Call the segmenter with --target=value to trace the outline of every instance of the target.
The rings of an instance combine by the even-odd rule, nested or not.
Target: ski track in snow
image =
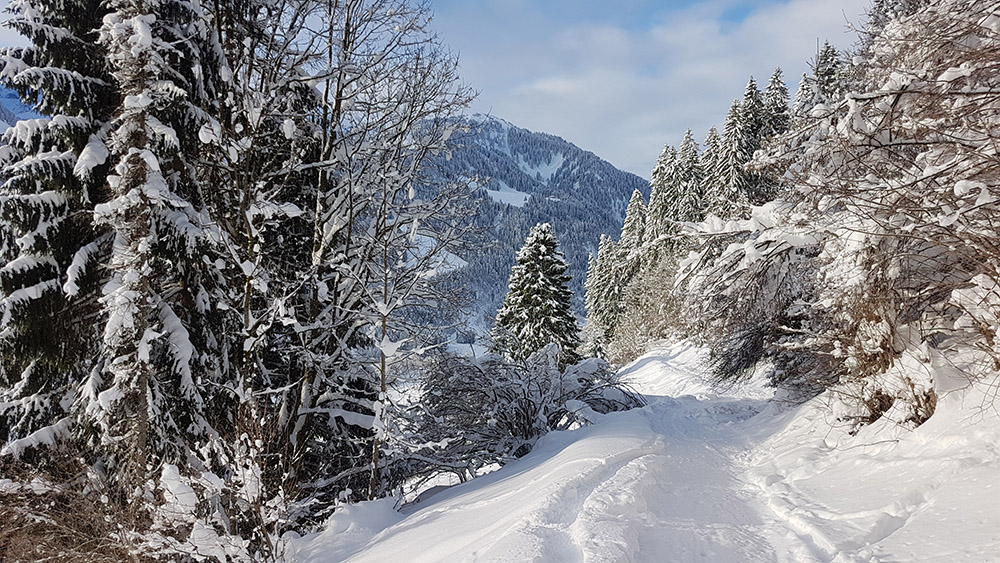
[[[983,443],[998,443],[998,424],[986,425],[979,435],[957,441],[947,411],[935,430],[932,417],[927,434],[901,448],[886,427],[847,438],[846,430],[829,425],[827,407],[814,401],[793,409],[768,400],[773,393],[758,382],[726,394],[713,391],[698,374],[703,362],[698,349],[681,347],[646,356],[629,367],[624,377],[650,399],[646,408],[608,415],[598,424],[571,432],[554,432],[542,438],[531,453],[496,472],[446,490],[416,506],[410,515],[383,518],[384,527],[347,525],[348,535],[327,533],[301,539],[296,560],[310,562],[552,562],[741,562],[760,561],[807,562],[1000,561],[1000,529],[994,501],[977,497],[976,489],[955,484],[971,478],[981,480],[985,489],[1000,484],[995,468],[1000,456],[997,447],[981,447]],[[949,537],[927,541],[947,528]]]

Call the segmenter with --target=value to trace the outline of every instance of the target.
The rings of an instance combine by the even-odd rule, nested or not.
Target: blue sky
[[[711,125],[720,125],[733,98],[740,96],[749,74],[764,84],[776,66],[782,67],[792,93],[820,41],[829,40],[842,49],[850,46],[856,39],[846,28],[848,22],[859,24],[869,0],[430,0],[435,17],[432,25],[444,43],[459,55],[463,80],[480,93],[470,110],[499,116],[521,127],[559,135],[626,170],[647,177],[664,144],[678,144],[689,127],[700,140]],[[10,44],[20,36],[0,29],[0,44]]]
[[[559,135],[623,168],[646,178],[665,143],[678,144],[687,128],[693,129],[697,138],[703,138],[709,127],[721,123],[733,98],[741,96],[749,74],[764,84],[776,66],[783,68],[791,92],[823,39],[845,49],[853,44],[856,36],[847,30],[847,22],[859,24],[871,0],[665,0],[438,0],[431,3],[436,15],[433,24],[442,41],[460,55],[463,79],[480,93],[471,111],[492,114],[529,129]]]

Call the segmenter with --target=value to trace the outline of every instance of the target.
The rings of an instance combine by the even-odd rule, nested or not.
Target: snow
[[[507,184],[500,180],[493,179],[491,184],[499,184],[500,190],[495,190],[485,189],[486,192],[495,202],[510,205],[516,207],[524,207],[530,197],[530,194],[510,188]]]
[[[87,144],[81,152],[74,167],[74,175],[81,179],[89,179],[92,171],[96,167],[104,164],[110,154],[109,150],[102,140],[95,135],[91,135]]]
[[[550,156],[549,162],[540,163],[534,166],[528,163],[522,155],[518,155],[517,160],[518,167],[525,173],[533,178],[540,178],[541,182],[547,184],[566,161],[565,156],[561,153],[557,153]]]
[[[995,491],[1000,489],[1000,421],[988,386],[966,386],[942,376],[941,395],[935,416],[913,431],[885,418],[856,432],[835,417],[841,397],[829,391],[799,406],[772,398],[774,391],[758,380],[727,390],[713,389],[704,376],[704,351],[689,345],[661,346],[625,368],[623,376],[649,398],[645,408],[602,416],[594,426],[544,436],[530,454],[488,475],[443,490],[405,514],[393,510],[393,498],[347,506],[336,512],[321,532],[290,541],[290,560],[306,563],[409,561],[729,561],[842,562],[989,560],[1000,552],[1000,511],[995,508]]]
[[[5,456],[9,455],[18,456],[27,449],[40,446],[49,446],[56,443],[57,439],[64,438],[69,435],[72,425],[72,421],[70,417],[64,417],[52,425],[40,429],[23,438],[10,441],[0,449],[0,456]]]
[[[95,243],[89,243],[78,250],[75,254],[70,264],[66,270],[66,280],[62,287],[64,293],[68,296],[76,296],[80,289],[77,283],[86,271],[87,264],[93,255],[99,251],[99,246]]]
[[[288,118],[283,121],[282,126],[282,131],[286,139],[290,140],[293,139],[297,129],[296,125],[293,119]]]

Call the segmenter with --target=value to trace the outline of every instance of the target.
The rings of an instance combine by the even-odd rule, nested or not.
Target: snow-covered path
[[[439,493],[405,516],[393,511],[391,499],[347,508],[333,517],[324,532],[297,541],[295,561],[314,563],[499,561],[522,562],[700,561],[723,562],[770,561],[838,562],[1000,560],[1000,513],[990,496],[999,485],[996,420],[979,426],[979,434],[963,442],[955,440],[956,422],[945,411],[937,428],[929,422],[904,440],[881,440],[886,435],[849,437],[843,429],[831,429],[827,404],[782,409],[767,400],[772,391],[752,385],[728,394],[717,394],[702,381],[697,350],[681,348],[647,356],[630,367],[627,377],[649,397],[648,407],[610,415],[591,427],[544,436],[530,454],[496,472]],[[969,477],[980,481],[973,486],[962,482]]]
[[[499,471],[438,494],[423,507],[383,531],[347,560],[360,562],[517,561],[665,561],[764,561],[776,559],[773,549],[761,534],[760,506],[737,475],[733,457],[747,449],[741,434],[734,429],[763,408],[761,398],[699,397],[684,393],[708,391],[692,376],[670,378],[673,389],[661,389],[664,370],[691,370],[682,354],[638,364],[628,376],[646,394],[650,403],[645,408],[607,416],[602,423],[573,432],[556,432],[543,438],[532,453]],[[299,558],[328,561],[338,560],[326,542],[314,541],[299,552]],[[656,391],[685,396],[657,396]]]
[[[659,399],[644,409],[616,415],[604,423],[581,431],[585,434],[562,433],[542,442],[535,453],[509,466],[508,470],[481,478],[475,487],[457,487],[433,499],[432,503],[385,531],[352,561],[562,561],[663,561],[663,553],[678,561],[763,561],[775,559],[769,544],[760,536],[758,511],[744,503],[743,486],[731,472],[730,454],[739,450],[713,434],[739,418],[754,414],[757,405],[751,401],[709,402],[687,397],[679,399]]]

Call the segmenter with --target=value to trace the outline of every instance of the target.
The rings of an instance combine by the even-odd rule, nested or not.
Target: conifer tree
[[[722,140],[717,129],[713,126],[709,130],[704,141],[704,150],[701,156],[701,161],[703,177],[703,193],[702,208],[703,214],[716,213],[714,199],[720,192],[722,180]]]
[[[688,128],[678,151],[676,173],[677,193],[670,211],[671,219],[684,222],[694,222],[701,221],[704,217],[704,174],[700,161],[697,143],[693,137],[692,131]]]
[[[620,244],[624,252],[630,257],[639,253],[646,240],[645,236],[647,207],[642,193],[636,188],[631,196],[627,207],[620,240]]]
[[[800,120],[808,118],[810,113],[817,105],[830,103],[836,101],[842,93],[844,79],[845,65],[840,54],[833,45],[826,41],[822,46],[813,61],[811,74],[804,74],[795,98],[793,106],[793,114],[796,119]]]
[[[719,165],[719,179],[712,193],[708,197],[707,211],[723,218],[747,217],[751,205],[757,205],[766,200],[765,190],[762,189],[759,175],[746,169],[756,150],[760,148],[765,128],[765,110],[764,101],[754,79],[750,76],[742,100],[735,100],[731,106],[726,119],[722,138]]]
[[[798,120],[803,118],[808,115],[809,110],[812,108],[808,105],[812,98],[811,84],[808,74],[802,73],[800,80],[799,85],[792,100],[791,107],[791,117]]]
[[[568,266],[558,248],[558,242],[549,223],[540,223],[531,229],[517,257],[517,262],[512,269],[508,292],[501,307],[498,311],[493,332],[494,346],[513,359],[521,361],[550,343],[558,344],[561,349],[564,363],[573,363],[577,358],[576,348],[579,344],[579,331],[570,306],[571,293],[567,286],[570,278],[565,273]]]
[[[647,216],[647,207],[641,192],[637,189],[632,194],[627,209],[620,238],[615,248],[615,253],[618,257],[616,261],[616,274],[610,282],[621,288],[627,286],[633,278],[640,272],[643,262],[647,258],[645,244],[645,235]]]
[[[194,165],[202,148],[196,134],[213,110],[220,69],[200,54],[214,52],[209,29],[199,6],[182,0],[168,3],[123,0],[109,4],[116,10],[104,18],[99,43],[107,49],[111,72],[121,89],[122,102],[111,122],[108,147],[115,164],[115,173],[107,178],[111,200],[95,207],[95,218],[115,237],[108,260],[111,276],[104,288],[103,359],[107,376],[89,379],[82,394],[88,419],[100,427],[104,441],[116,444],[108,454],[123,465],[118,476],[125,487],[130,479],[147,480],[147,461],[185,463],[218,434],[210,419],[219,413],[206,408],[220,404],[213,396],[219,389],[222,362],[218,345],[223,339],[218,316],[226,313],[211,307],[225,283],[214,264],[221,253],[214,247],[215,235]]]
[[[678,159],[678,153],[674,147],[667,145],[663,150],[651,174],[651,192],[647,215],[646,237],[651,243],[662,237],[670,235],[675,230],[670,220],[671,209],[678,192],[678,179],[677,175]]]
[[[749,208],[749,200],[745,185],[743,167],[748,160],[745,154],[747,132],[746,131],[747,122],[743,120],[740,101],[734,100],[727,115],[720,145],[717,182],[713,187],[713,191],[707,195],[708,202],[706,208],[708,212],[724,219],[744,216]]]
[[[595,334],[599,335],[602,350],[613,337],[621,312],[624,288],[624,284],[620,283],[622,265],[624,257],[617,243],[609,235],[602,235],[600,239],[598,253],[593,265],[592,272],[588,272],[586,301],[587,307],[587,324]]]
[[[68,456],[100,479],[70,477],[91,493],[110,483],[114,505],[153,509],[162,499],[157,471],[173,469],[181,480],[202,474],[200,485],[190,481],[199,506],[183,516],[187,524],[204,516],[206,530],[245,535],[253,552],[270,559],[274,535],[304,520],[323,517],[341,499],[383,494],[393,484],[376,430],[390,347],[414,328],[415,310],[442,303],[442,256],[463,234],[455,215],[468,215],[459,186],[430,185],[425,172],[429,156],[445,149],[452,116],[469,98],[456,82],[457,64],[428,31],[426,4],[407,0],[290,3],[175,0],[13,1],[11,26],[28,36],[34,46],[3,50],[0,78],[46,117],[19,123],[5,134],[0,154],[0,466],[29,451],[27,469],[51,443],[87,449],[86,459]],[[154,509],[134,522],[160,526]]]
[[[19,122],[4,135],[0,161],[0,229],[3,235],[3,267],[0,271],[0,311],[0,401],[12,407],[0,410],[0,441],[8,445],[4,452],[14,451],[19,442],[47,429],[65,432],[72,427],[65,397],[73,397],[88,374],[102,367],[98,361],[100,332],[94,320],[101,310],[99,300],[105,276],[97,262],[111,235],[93,223],[93,206],[106,200],[103,184],[107,169],[107,150],[101,140],[113,112],[115,82],[109,74],[103,49],[97,45],[97,32],[107,8],[102,2],[47,2],[23,0],[11,2],[9,26],[30,39],[32,46],[3,49],[0,78],[45,117]]]
[[[585,306],[587,313],[584,326],[584,345],[583,356],[588,357],[604,358],[606,354],[605,347],[606,343],[601,325],[597,322],[594,312],[598,310],[600,306],[598,298],[600,289],[598,285],[599,279],[598,271],[599,267],[597,257],[591,252],[588,257],[587,277],[584,284],[585,294]]]
[[[774,72],[770,78],[764,94],[764,121],[762,137],[767,138],[782,134],[788,129],[790,117],[789,100],[789,92],[784,82],[781,68],[779,66]]]
[[[760,145],[762,133],[765,125],[765,105],[763,96],[753,76],[750,76],[745,87],[743,98],[740,104],[740,117],[744,124],[742,128],[743,134],[739,140],[739,151],[749,159]]]
[[[821,102],[835,101],[841,89],[841,75],[845,65],[840,54],[830,42],[825,42],[817,56],[814,65],[814,73]]]

